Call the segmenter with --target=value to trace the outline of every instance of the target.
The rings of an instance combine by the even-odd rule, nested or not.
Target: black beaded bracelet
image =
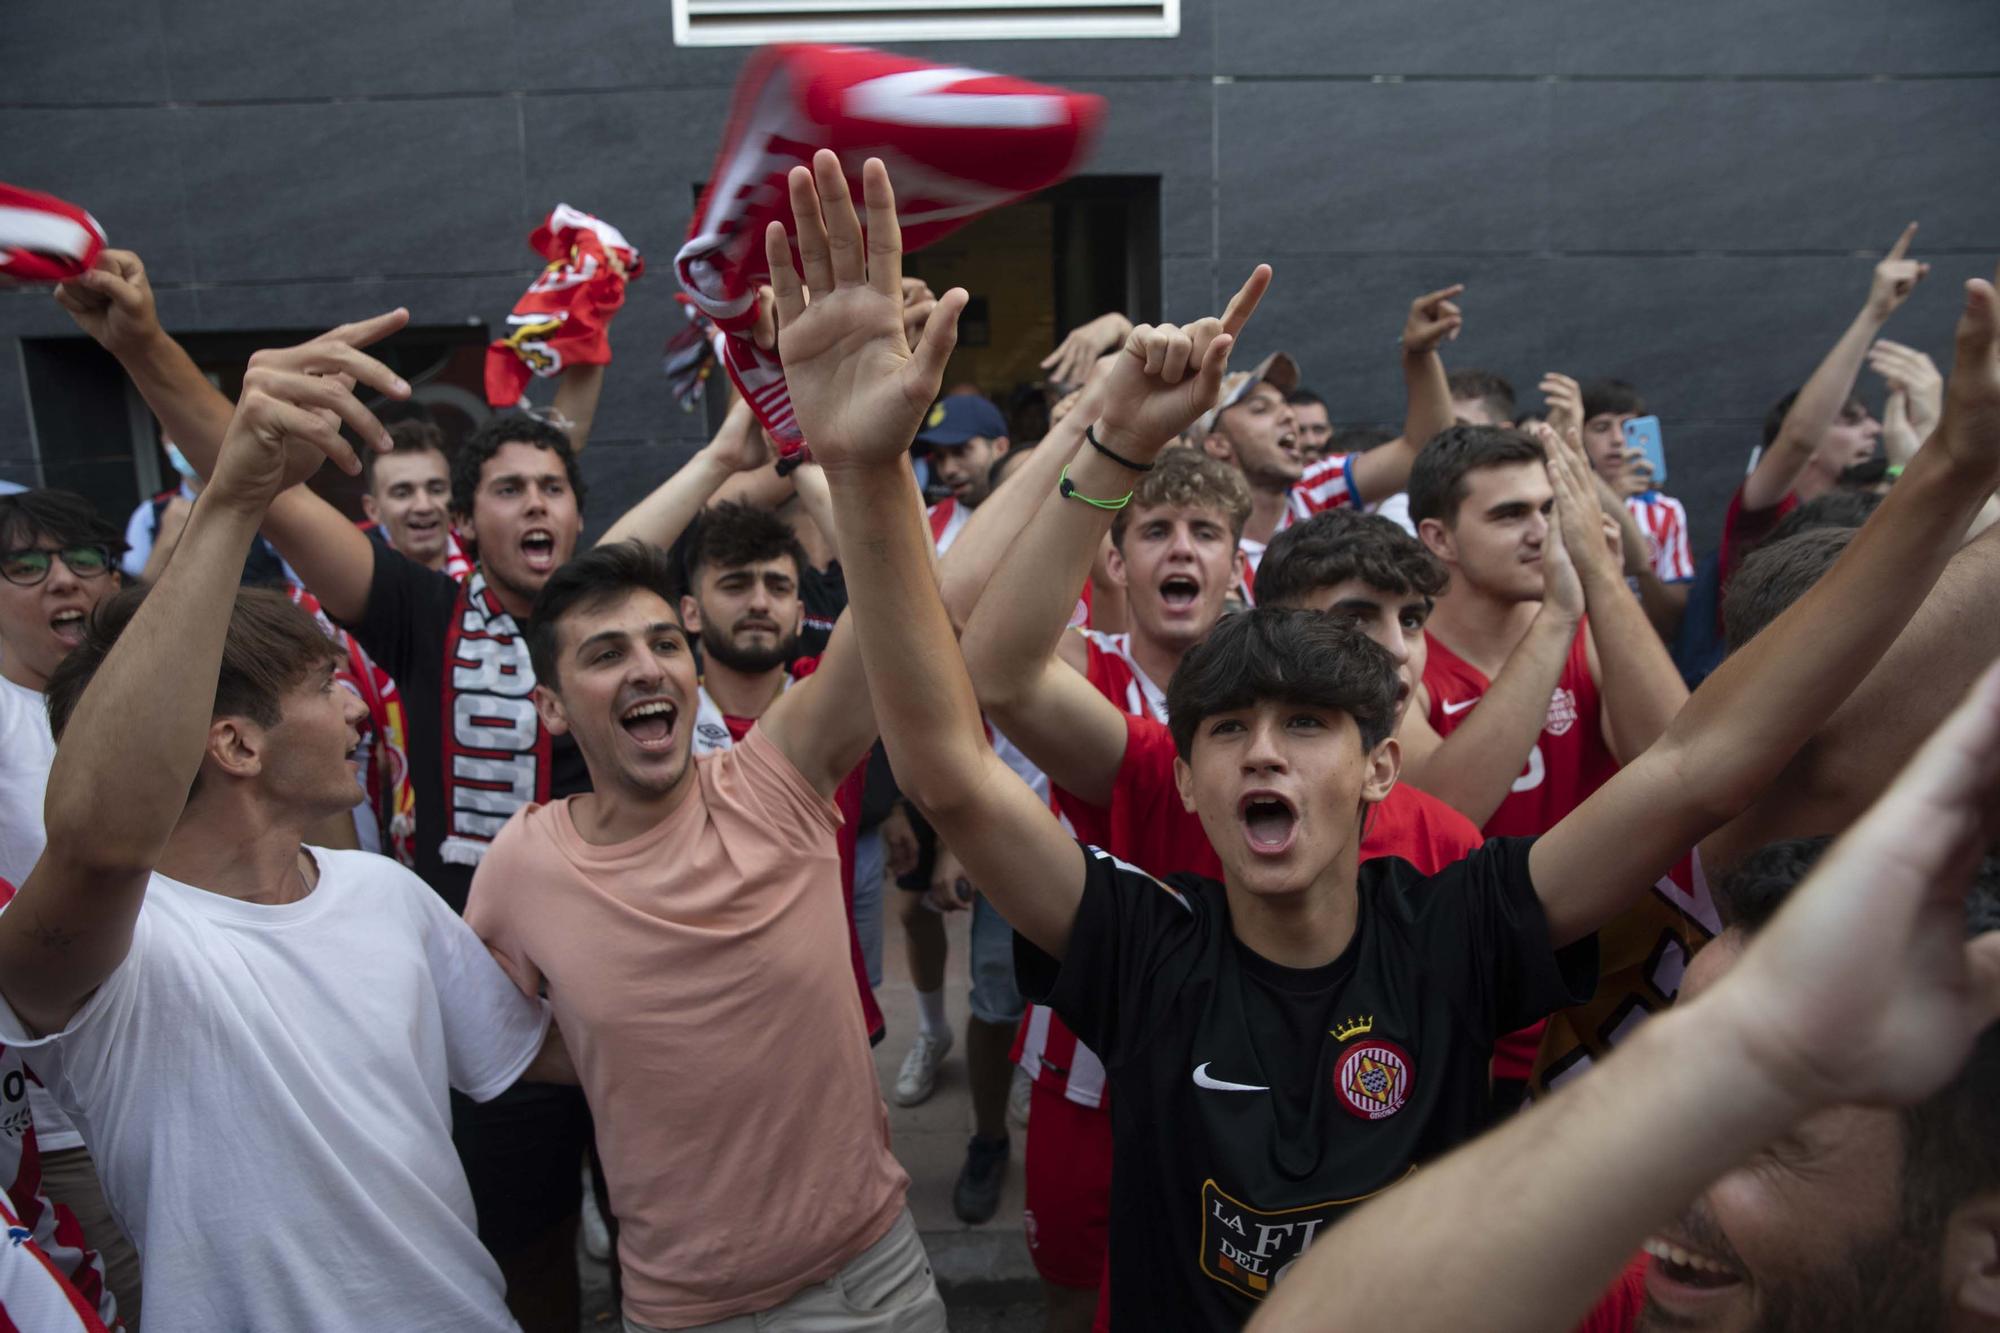
[[[1098,452],[1111,460],[1132,471],[1143,473],[1153,471],[1153,463],[1141,463],[1135,462],[1109,449],[1096,438],[1093,424],[1086,426],[1084,434],[1087,443]]]

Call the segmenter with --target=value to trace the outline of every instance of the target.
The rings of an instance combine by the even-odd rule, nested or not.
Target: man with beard
[[[1347,1218],[1295,1267],[1251,1326],[1252,1333],[1299,1333],[1345,1326],[1328,1313],[1391,1302],[1409,1326],[1531,1333],[1570,1326],[1629,1251],[1643,1244],[1642,1303],[1629,1274],[1581,1327],[1596,1333],[1939,1333],[2000,1327],[2000,1153],[1993,1117],[2000,1087],[2000,866],[1986,839],[2000,791],[2000,669],[1990,669],[1865,818],[1829,850],[1825,837],[1775,843],[1748,857],[1717,894],[1727,928],[1691,962],[1677,1009],[1647,1024],[1592,1074]]]
[[[261,528],[332,619],[346,627],[399,687],[407,712],[411,780],[416,799],[415,870],[455,910],[462,910],[474,869],[509,814],[523,804],[586,789],[589,775],[574,746],[541,728],[530,697],[535,683],[522,625],[543,582],[573,552],[581,526],[582,479],[565,432],[522,413],[493,417],[460,447],[452,461],[452,510],[481,558],[462,582],[371,540],[310,487],[296,485],[274,499]],[[454,1134],[477,1205],[480,1236],[507,1276],[509,1307],[531,1333],[571,1333],[581,1304],[573,1247],[581,1200],[579,1165],[591,1139],[587,1109],[577,1088],[518,1086],[485,1104],[454,1098]],[[195,468],[208,475],[234,409],[160,325],[145,270],[136,254],[106,250],[91,273],[61,288],[66,309],[120,363]],[[250,367],[326,376],[345,373],[359,351],[405,326],[408,312],[399,310],[333,331],[298,347],[258,351]]]

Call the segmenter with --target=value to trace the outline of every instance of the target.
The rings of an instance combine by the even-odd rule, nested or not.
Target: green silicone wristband
[[[1065,465],[1059,478],[1058,493],[1063,498],[1076,500],[1101,510],[1114,512],[1125,508],[1132,499],[1133,492],[1129,491],[1123,496],[1113,500],[1098,499],[1082,494],[1068,478],[1069,467]]]

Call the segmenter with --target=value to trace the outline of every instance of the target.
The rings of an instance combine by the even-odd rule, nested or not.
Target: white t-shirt
[[[322,1333],[512,1330],[499,1270],[477,1239],[470,1191],[451,1140],[448,1086],[485,1101],[512,1085],[538,1052],[549,1020],[546,1005],[521,994],[468,927],[414,874],[379,855],[311,848],[322,873],[313,892],[295,903],[261,906],[152,876],[128,957],[59,1035],[31,1040],[9,1008],[0,1004],[0,1039],[19,1046],[76,1119],[91,1144],[111,1207],[142,1255],[148,1333],[207,1333],[226,1328]]]
[[[47,781],[55,750],[43,695],[0,677],[0,877],[19,888],[40,857],[45,845],[44,804]],[[50,1153],[83,1147],[83,1138],[44,1088],[30,1086],[29,1100],[41,1152]]]

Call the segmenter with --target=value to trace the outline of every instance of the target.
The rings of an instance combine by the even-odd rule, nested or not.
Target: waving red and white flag
[[[942,66],[852,46],[778,45],[754,53],[739,80],[722,149],[675,267],[683,287],[697,309],[722,333],[724,367],[786,456],[803,447],[776,351],[759,349],[750,335],[757,314],[756,287],[769,281],[762,237],[772,219],[791,224],[785,175],[824,147],[837,153],[858,199],[862,165],[869,156],[882,158],[894,182],[905,251],[912,253],[990,210],[1060,182],[1080,166],[1103,115],[1102,99],[977,70]]]
[[[489,344],[483,377],[488,403],[497,408],[517,405],[531,376],[551,377],[570,364],[608,364],[612,357],[607,333],[612,318],[624,302],[626,283],[643,273],[643,258],[616,227],[566,204],[561,204],[530,234],[529,245],[550,262],[506,318],[511,332]]]
[[[53,196],[0,182],[0,285],[27,283],[60,283],[88,271],[107,241],[101,226],[86,210]]]

